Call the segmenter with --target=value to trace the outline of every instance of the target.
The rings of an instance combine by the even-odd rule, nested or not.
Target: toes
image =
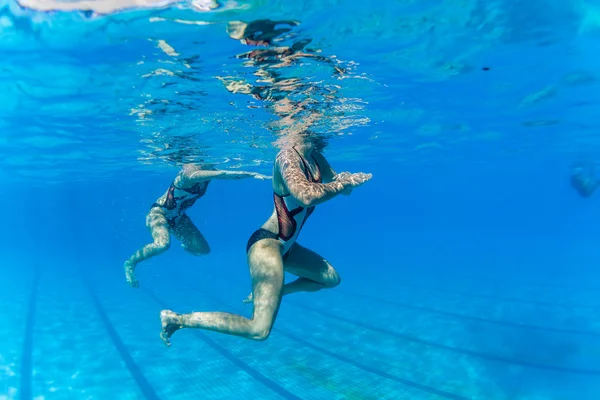
[[[160,334],[160,338],[167,347],[170,347],[169,332],[168,333],[169,325],[169,324],[165,322],[164,317],[164,315],[165,311],[161,311],[161,322],[162,328]]]
[[[161,323],[162,327],[160,335],[161,339],[167,347],[171,346],[170,338],[172,334],[183,326],[174,324],[171,317],[176,314],[169,310],[161,310],[160,315]]]
[[[133,288],[139,288],[139,281],[135,280],[129,280],[128,278],[128,284]]]
[[[163,342],[166,345],[164,346],[170,347],[171,345],[169,338],[167,333],[163,331],[162,333],[161,331],[160,337]]]

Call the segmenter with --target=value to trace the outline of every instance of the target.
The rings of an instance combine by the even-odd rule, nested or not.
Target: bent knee
[[[167,238],[162,238],[155,240],[153,245],[156,251],[161,252],[167,251],[170,247],[171,244],[169,239]]]
[[[182,246],[185,250],[194,255],[199,256],[204,256],[209,254],[211,250],[209,246],[188,246],[184,244],[182,244]]]
[[[203,255],[207,255],[211,252],[211,248],[210,247],[207,243],[198,247],[199,251],[198,252]]]
[[[259,341],[264,341],[268,339],[271,333],[272,328],[274,324],[274,319],[271,315],[267,316],[260,313],[252,320],[249,335],[252,340]]]
[[[186,251],[196,256],[204,256],[210,253],[210,246],[206,243],[194,243],[196,242],[188,243],[185,242],[181,243],[181,247]]]
[[[250,334],[250,339],[254,340],[255,341],[264,341],[268,339],[270,335],[271,331],[271,327],[255,327],[257,328],[253,328]]]
[[[341,278],[337,271],[333,270],[330,274],[328,278],[324,283],[325,288],[333,288],[337,286],[341,283]]]

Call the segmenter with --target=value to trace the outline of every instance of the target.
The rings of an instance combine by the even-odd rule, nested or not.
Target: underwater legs
[[[290,249],[288,256],[284,263],[284,270],[300,278],[284,285],[283,290],[283,295],[286,295],[298,292],[314,292],[323,289],[335,287],[341,283],[341,278],[333,266],[317,253],[300,245],[299,243],[295,243]],[[243,302],[248,303],[253,302],[253,297],[251,293]]]
[[[254,306],[252,317],[248,318],[236,314],[221,312],[197,312],[186,314],[178,314],[169,310],[163,310],[160,315],[161,321],[161,338],[167,346],[171,345],[170,338],[177,330],[185,328],[203,329],[233,335],[239,336],[258,341],[266,340],[269,336],[281,303],[284,275],[283,264],[280,251],[280,245],[277,240],[265,239],[254,244],[249,250],[248,257],[253,288]]]
[[[170,245],[170,238],[169,225],[165,216],[158,212],[151,210],[147,217],[147,224],[153,238],[153,242],[136,251],[124,264],[126,279],[130,286],[135,288],[139,287],[139,283],[135,275],[135,269],[138,263],[142,261],[162,253],[169,249]]]

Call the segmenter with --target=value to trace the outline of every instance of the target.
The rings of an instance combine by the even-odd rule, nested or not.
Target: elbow
[[[307,208],[313,207],[325,201],[330,197],[325,185],[321,184],[311,184],[313,185],[303,187],[299,190],[294,190],[292,193],[293,196],[302,207]]]
[[[297,199],[302,207],[307,208],[313,207],[317,205],[318,203],[318,198],[317,198],[313,196],[301,196]]]

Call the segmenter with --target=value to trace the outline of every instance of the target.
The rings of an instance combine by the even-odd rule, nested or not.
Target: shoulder
[[[181,188],[186,188],[192,186],[202,180],[203,176],[206,172],[199,168],[190,167],[186,167],[181,170],[178,175],[175,179],[175,185]]]
[[[180,187],[184,185],[186,180],[186,175],[183,169],[182,171],[181,169],[174,179],[172,184],[177,187]]]
[[[289,167],[293,165],[297,165],[301,162],[300,158],[298,154],[295,150],[291,149],[286,149],[279,152],[276,157],[276,164],[282,171]]]

